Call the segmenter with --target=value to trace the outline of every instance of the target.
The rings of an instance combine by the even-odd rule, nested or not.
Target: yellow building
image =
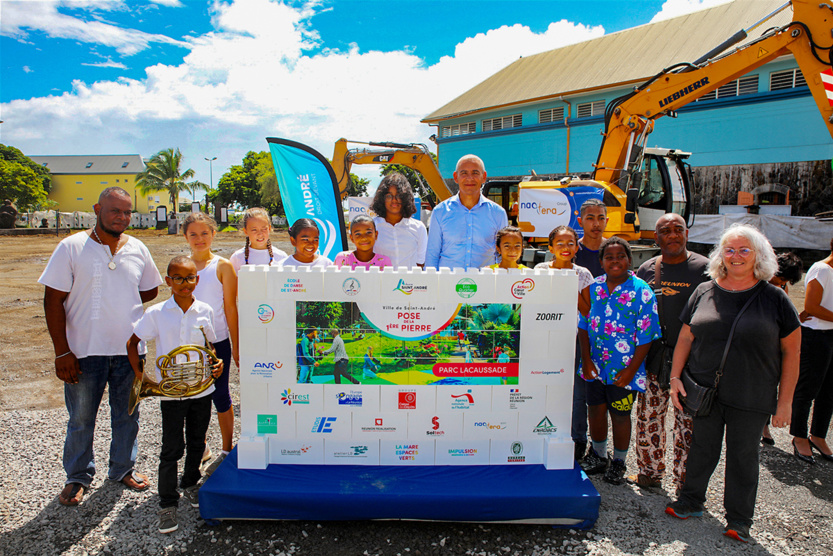
[[[133,198],[134,209],[140,213],[153,212],[159,204],[166,205],[168,201],[167,194],[160,191],[148,196],[142,196],[135,188],[136,176],[146,168],[140,154],[130,155],[75,155],[29,156],[30,159],[48,169],[52,178],[52,189],[48,197],[58,203],[57,209],[63,212],[72,212],[76,211],[91,212],[101,192],[108,187],[117,186],[126,190]]]

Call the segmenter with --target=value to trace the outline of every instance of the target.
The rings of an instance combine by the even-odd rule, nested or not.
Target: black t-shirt
[[[713,385],[734,319],[742,307],[757,288],[764,288],[740,318],[736,327],[722,377],[718,387],[718,400],[725,405],[745,410],[774,414],[777,406],[777,390],[781,374],[781,340],[797,329],[800,325],[796,309],[784,291],[773,285],[765,283],[741,292],[733,292],[720,288],[713,280],[699,285],[690,298],[680,317],[681,321],[690,326],[694,338],[688,362],[694,379],[702,385]]]
[[[586,248],[583,244],[579,242],[579,250],[576,255],[574,263],[588,269],[595,278],[604,274],[599,257],[599,251]]]
[[[662,284],[662,301],[659,305],[659,295],[657,295],[660,321],[665,327],[665,340],[668,345],[675,346],[682,324],[679,318],[690,296],[698,285],[710,279],[706,273],[709,259],[696,253],[690,252],[685,262],[674,264],[661,263],[660,275]],[[660,255],[647,261],[640,266],[636,275],[654,288],[655,264]]]

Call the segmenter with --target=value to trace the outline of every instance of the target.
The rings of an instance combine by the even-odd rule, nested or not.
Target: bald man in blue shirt
[[[462,157],[458,162],[453,177],[459,188],[458,194],[437,205],[433,211],[430,218],[425,267],[479,268],[496,262],[495,240],[497,232],[508,225],[507,214],[502,207],[482,195],[481,188],[487,178],[484,163],[479,157],[470,154]]]

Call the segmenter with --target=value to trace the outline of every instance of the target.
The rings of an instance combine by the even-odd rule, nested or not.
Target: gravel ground
[[[777,447],[763,447],[760,489],[752,544],[745,546],[722,536],[722,463],[712,480],[706,516],[681,522],[663,514],[669,496],[665,491],[645,492],[631,485],[611,486],[594,476],[593,481],[602,496],[600,516],[592,531],[555,529],[550,526],[421,522],[292,522],[228,521],[209,527],[197,516],[197,511],[180,505],[180,529],[166,536],[156,532],[157,496],[154,489],[138,494],[97,475],[91,491],[78,508],[65,508],[56,500],[64,477],[61,460],[66,418],[65,409],[0,411],[0,432],[7,439],[0,448],[0,482],[4,496],[0,502],[0,556],[63,554],[177,554],[288,555],[292,554],[369,555],[469,554],[474,555],[623,554],[833,554],[833,464],[821,461],[811,468],[793,459],[786,431],[774,430]],[[139,468],[155,483],[161,437],[159,401],[151,398],[142,402]],[[109,409],[105,402],[100,409],[95,447],[105,477],[109,437]],[[219,432],[212,423],[212,449],[219,450]],[[635,469],[632,453],[629,469]],[[233,398],[239,399],[233,383]]]

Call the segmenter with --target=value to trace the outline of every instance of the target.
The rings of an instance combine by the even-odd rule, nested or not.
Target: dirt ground
[[[0,292],[0,307],[3,322],[0,326],[0,411],[56,408],[64,405],[62,383],[55,377],[53,362],[54,354],[46,326],[42,303],[43,287],[37,281],[57,243],[67,235],[62,234],[60,238],[53,235],[21,236],[0,236],[0,266],[2,273]],[[165,230],[138,230],[130,232],[146,244],[161,272],[173,256],[189,252],[183,236],[169,236]],[[213,251],[227,258],[234,251],[243,246],[243,234],[229,232],[218,234],[214,242]],[[801,281],[788,292],[799,310],[803,309],[804,285]],[[287,232],[275,232],[272,236],[273,245],[291,253]],[[164,299],[170,294],[163,285],[159,296],[151,304]]]
[[[62,233],[60,238],[53,235],[15,236],[0,236],[0,311],[2,322],[0,326],[0,411],[55,408],[64,406],[62,382],[55,377],[53,364],[54,354],[46,326],[43,308],[43,287],[37,281],[55,247],[68,234]],[[168,236],[166,230],[131,230],[130,234],[145,242],[163,276],[168,261],[175,255],[188,254],[187,244],[182,236]],[[226,258],[244,245],[244,237],[237,232],[217,233],[213,247],[213,251]],[[272,236],[273,245],[288,252],[292,249],[286,232],[275,232]],[[150,305],[164,299],[170,294],[164,285],[158,297]]]

